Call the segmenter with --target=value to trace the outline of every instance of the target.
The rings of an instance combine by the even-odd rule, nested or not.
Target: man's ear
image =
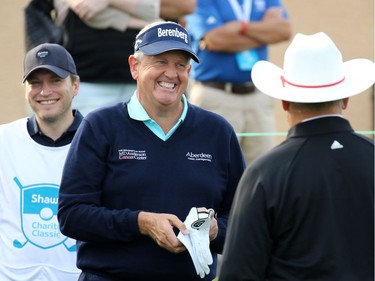
[[[282,106],[284,111],[288,111],[289,109],[290,103],[287,101],[282,100]]]
[[[342,101],[342,109],[346,110],[345,109],[347,108],[349,102],[349,98],[344,98]]]
[[[80,78],[79,76],[74,80],[73,85],[74,92],[73,95],[76,96],[78,95],[80,86]]]
[[[130,55],[128,59],[129,66],[130,68],[130,72],[134,80],[137,80],[138,76],[138,68],[139,62],[135,57],[134,55]]]

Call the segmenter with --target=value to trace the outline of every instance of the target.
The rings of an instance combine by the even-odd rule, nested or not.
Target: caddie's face
[[[52,123],[71,115],[72,107],[71,109],[73,97],[77,95],[79,87],[79,78],[73,82],[70,76],[64,79],[59,77],[49,70],[41,69],[35,71],[30,75],[25,83],[25,97],[31,108],[35,113],[38,122]]]
[[[143,55],[141,61],[136,60],[134,56],[129,56],[129,62],[132,75],[135,80],[137,80],[137,87],[138,97],[141,103],[146,109],[152,108],[180,106],[182,96],[186,91],[188,84],[188,77],[191,66],[190,65],[190,55],[183,51],[169,51],[159,55],[151,56]]]

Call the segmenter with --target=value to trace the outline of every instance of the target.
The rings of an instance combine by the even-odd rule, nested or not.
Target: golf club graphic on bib
[[[23,234],[25,238],[23,241],[17,240],[12,241],[15,248],[23,248],[28,243],[30,243],[37,247],[44,249],[55,247],[60,245],[64,245],[68,251],[72,252],[76,250],[75,240],[69,238],[61,234],[57,218],[58,198],[59,186],[55,184],[43,183],[23,186],[16,176],[14,180],[20,189],[21,194],[20,199],[20,203],[21,225]]]

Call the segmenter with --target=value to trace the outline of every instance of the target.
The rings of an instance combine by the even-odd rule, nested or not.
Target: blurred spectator
[[[200,64],[193,63],[191,78],[195,81],[191,84],[188,96],[190,102],[217,113],[226,118],[233,126],[237,133],[257,132],[262,133],[274,132],[275,126],[273,100],[259,92],[251,81],[251,70],[254,63],[260,60],[268,60],[268,46],[289,39],[291,35],[291,26],[281,0],[198,0],[197,6],[193,14],[186,16],[187,28],[193,38],[193,47],[200,59]],[[264,152],[274,146],[275,142],[272,137],[241,137],[240,141],[246,160],[248,164]]]

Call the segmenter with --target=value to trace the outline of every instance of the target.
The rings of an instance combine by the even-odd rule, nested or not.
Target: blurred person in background
[[[192,81],[188,95],[190,102],[221,115],[231,123],[237,133],[269,133],[275,131],[275,126],[273,100],[262,94],[254,85],[251,79],[251,71],[254,64],[260,60],[268,60],[268,49],[270,45],[289,40],[291,33],[291,25],[286,11],[280,0],[198,0],[195,11],[186,17],[187,28],[193,39],[193,47],[200,59],[200,64],[193,63],[191,74]],[[251,163],[254,159],[275,145],[275,141],[271,136],[240,137],[240,142],[247,164]]]

